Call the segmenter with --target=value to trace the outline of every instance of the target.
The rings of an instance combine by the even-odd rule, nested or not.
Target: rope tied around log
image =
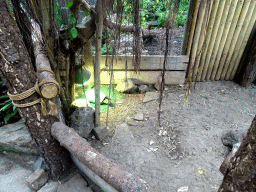
[[[8,91],[8,94],[10,98],[12,101],[13,105],[20,108],[29,107],[39,103],[41,104],[41,108],[43,115],[43,116],[52,115],[56,114],[58,110],[57,105],[53,102],[50,100],[43,97],[41,93],[39,88],[44,84],[48,83],[52,83],[56,84],[58,88],[58,92],[60,91],[60,87],[57,81],[52,79],[45,79],[39,83],[38,84],[38,80],[35,84],[35,86],[19,94],[10,94]],[[18,104],[13,101],[18,101],[23,100],[29,97],[35,93],[36,92],[42,97],[32,102],[31,102],[23,104]],[[47,103],[50,110],[48,112],[47,107]],[[54,74],[51,70],[46,70],[48,71]]]

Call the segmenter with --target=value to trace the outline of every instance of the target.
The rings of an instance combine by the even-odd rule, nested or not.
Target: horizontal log
[[[143,55],[145,56],[141,56],[141,60],[140,69],[143,70],[162,70],[163,68],[164,56],[158,55]],[[180,55],[182,56],[171,56],[167,57],[166,70],[175,70],[182,71],[187,69],[187,64],[189,61],[189,57],[185,55]],[[113,68],[114,69],[134,69],[133,62],[133,56],[116,56],[114,61]],[[107,56],[103,55],[101,58],[101,69],[103,69],[107,67],[105,65],[106,61],[106,57],[108,57],[108,63],[110,63],[112,56]],[[127,62],[127,67],[126,64],[126,60]]]
[[[115,84],[123,79],[127,78],[129,79],[133,79],[136,84],[146,83],[149,84],[153,84],[157,83],[160,76],[161,75],[161,71],[138,71],[137,73],[134,71],[113,71],[114,75],[114,81],[115,82],[111,81]],[[185,82],[185,71],[166,71],[165,74],[165,84],[170,85],[184,84]],[[110,82],[110,76],[108,71],[101,71],[101,84],[109,84]]]
[[[52,126],[51,132],[52,136],[58,140],[61,144],[63,146],[69,151],[81,162],[89,168],[107,182],[117,190],[121,192],[128,191],[132,192],[139,191],[144,192],[148,192],[152,191],[152,190],[148,183],[138,176],[134,174],[129,172],[125,169],[113,161],[114,160],[109,159],[97,151],[92,147],[90,145],[87,141],[76,133],[74,129],[68,127],[64,124],[59,122],[55,122]]]

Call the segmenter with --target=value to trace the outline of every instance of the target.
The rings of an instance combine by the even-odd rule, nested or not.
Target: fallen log
[[[52,126],[51,132],[52,136],[58,140],[62,146],[63,146],[69,151],[80,161],[103,179],[117,190],[121,192],[137,192],[139,191],[144,192],[148,192],[152,191],[152,190],[148,183],[136,175],[129,172],[125,169],[110,159],[101,154],[92,147],[90,145],[85,139],[81,137],[76,133],[74,129],[68,127],[64,124],[59,122],[55,122]]]

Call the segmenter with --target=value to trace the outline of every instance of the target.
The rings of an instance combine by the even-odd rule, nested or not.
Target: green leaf
[[[84,10],[85,16],[89,16],[90,15],[90,11],[87,9]]]
[[[67,3],[67,7],[70,8],[72,7],[73,3],[72,1],[71,1]]]
[[[74,15],[72,13],[70,16],[69,14],[69,19],[72,24],[75,24],[76,23],[76,19]]]
[[[69,32],[70,32],[70,36],[71,40],[76,39],[74,38],[78,37],[78,32],[76,28],[74,27],[72,28],[71,28]]]
[[[9,96],[7,95],[2,95],[1,97],[0,95],[0,99],[9,98]]]
[[[7,104],[0,109],[0,111],[4,111],[12,107],[12,103],[9,103]]]
[[[8,124],[8,120],[12,117],[12,114],[7,114],[4,118],[5,123]]]
[[[14,104],[13,107],[13,111],[17,110],[17,108]]]
[[[67,25],[61,24],[61,28],[67,28]]]
[[[4,104],[9,103],[13,102],[11,101],[13,100],[9,99],[5,101]]]

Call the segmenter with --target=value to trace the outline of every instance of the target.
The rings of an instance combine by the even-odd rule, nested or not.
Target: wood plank
[[[114,84],[115,84],[119,81],[126,78],[133,79],[136,84],[146,83],[151,84],[155,84],[160,76],[161,75],[161,71],[140,71],[137,73],[133,71],[114,71]],[[180,84],[184,84],[185,82],[185,76],[186,72],[184,71],[166,71],[165,79],[165,83],[168,85]],[[108,71],[101,71],[101,84],[109,84],[110,80],[110,76]]]
[[[143,70],[162,70],[162,68],[164,60],[164,56],[155,55],[153,55],[148,56],[141,56],[141,62],[140,69]],[[183,71],[187,69],[187,64],[189,61],[189,57],[185,55],[181,55],[183,56],[173,56],[167,57],[167,61],[166,70],[174,70]],[[114,59],[114,64],[113,68],[116,69],[125,69],[126,59],[127,61],[127,69],[134,69],[133,62],[133,56],[117,56],[115,60]],[[101,69],[102,69],[106,68],[105,64],[106,60],[106,56],[102,56],[101,63]],[[108,63],[110,63],[111,59],[112,56],[108,56]]]

